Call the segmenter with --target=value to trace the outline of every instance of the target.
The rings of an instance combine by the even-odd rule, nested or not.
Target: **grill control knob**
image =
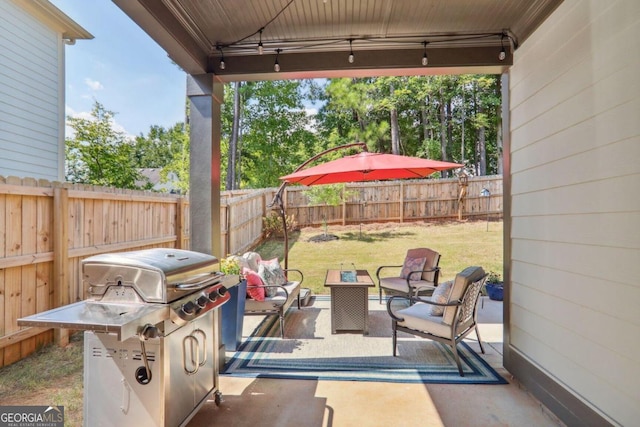
[[[196,305],[191,301],[190,301],[186,303],[181,308],[184,313],[188,315],[192,315],[195,314],[196,310]]]
[[[215,290],[211,292],[210,292],[208,296],[211,301],[216,301],[219,297],[223,297],[227,292],[227,290],[223,285]]]
[[[196,304],[201,308],[204,308],[210,300],[206,295],[202,295],[196,300]]]

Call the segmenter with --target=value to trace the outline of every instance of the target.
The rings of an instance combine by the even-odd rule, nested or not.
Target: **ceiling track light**
[[[280,71],[280,67],[279,62],[278,60],[281,49],[276,49],[276,57],[274,65],[274,70],[275,72],[279,72]]]
[[[506,52],[504,44],[505,33],[504,35],[504,32],[501,36],[501,48],[498,58],[500,61],[504,61],[506,57]]]
[[[262,35],[264,28],[261,28],[259,31],[259,36],[258,51],[259,55],[263,55],[264,50],[263,47],[262,39]]]
[[[353,51],[352,45],[353,39],[349,39],[350,49],[350,53],[348,57],[348,62],[350,63],[354,63],[355,57]]]
[[[422,64],[423,66],[427,66],[428,64],[427,46],[428,42],[426,41],[423,42],[424,49],[424,53],[422,59]]]

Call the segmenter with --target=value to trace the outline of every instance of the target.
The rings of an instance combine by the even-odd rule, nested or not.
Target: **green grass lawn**
[[[322,229],[306,228],[289,236],[289,267],[300,269],[305,275],[303,286],[311,288],[314,294],[329,294],[323,285],[327,269],[339,269],[342,263],[344,269],[352,269],[351,262],[359,269],[367,269],[374,280],[377,268],[382,265],[401,265],[409,248],[428,247],[440,253],[441,281],[453,279],[456,274],[468,266],[476,265],[484,268],[486,272],[493,271],[502,275],[503,267],[503,222],[478,222],[421,223],[396,223],[364,225],[360,233],[360,226],[330,226],[328,232],[340,238],[336,240],[318,243],[308,241],[312,237],[323,233]],[[283,260],[283,239],[272,239],[263,242],[256,250],[265,259],[276,257]],[[370,293],[377,293],[377,288],[371,288]]]

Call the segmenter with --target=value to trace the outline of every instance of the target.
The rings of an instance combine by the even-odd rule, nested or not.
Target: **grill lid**
[[[86,258],[82,263],[83,278],[88,288],[89,299],[98,300],[118,298],[120,286],[132,287],[145,302],[167,303],[179,298],[184,295],[203,288],[223,276],[214,269],[218,262],[216,257],[201,253],[186,250],[161,248],[143,250],[117,253],[102,254]]]

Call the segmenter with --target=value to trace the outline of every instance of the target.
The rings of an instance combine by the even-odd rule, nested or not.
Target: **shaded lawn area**
[[[401,265],[408,249],[422,247],[428,247],[440,253],[441,281],[453,279],[457,273],[469,266],[475,265],[483,267],[486,272],[493,271],[502,275],[503,267],[503,221],[495,222],[476,221],[470,222],[365,224],[362,228],[358,225],[342,226],[329,226],[328,233],[338,236],[340,239],[323,242],[308,241],[313,237],[323,233],[322,228],[305,228],[289,235],[289,267],[300,269],[305,275],[303,286],[311,288],[314,294],[328,294],[328,288],[324,288],[323,284],[327,269],[340,269],[341,265],[346,269],[353,269],[351,262],[359,269],[367,269],[374,280],[376,288],[370,289],[370,293],[378,293],[375,275],[377,268],[382,265]],[[284,252],[283,238],[270,238],[255,249],[265,259],[277,258],[282,260]]]

